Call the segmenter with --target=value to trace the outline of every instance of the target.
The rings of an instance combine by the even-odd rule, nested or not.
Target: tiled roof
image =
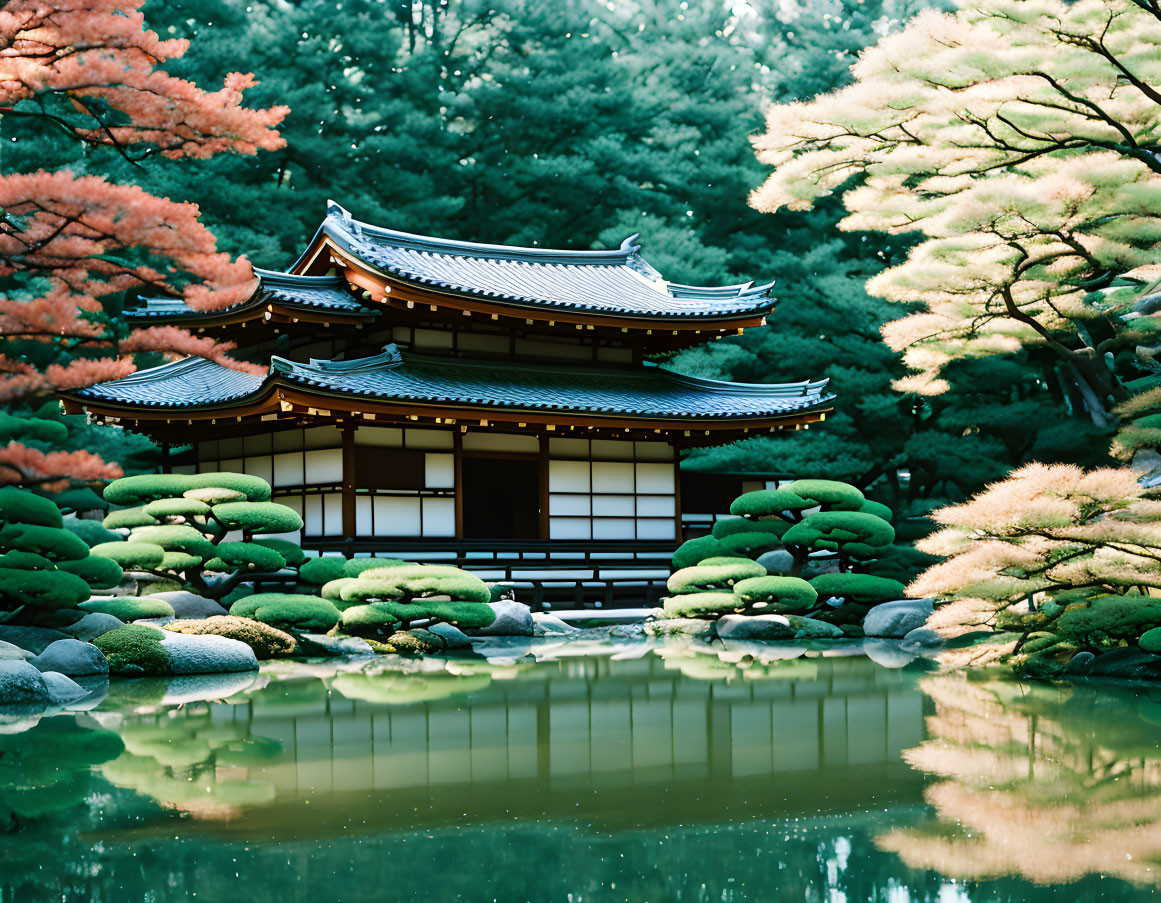
[[[126,318],[133,320],[193,320],[232,314],[242,311],[262,308],[273,301],[287,307],[308,310],[333,312],[339,315],[378,316],[379,312],[362,305],[350,292],[345,281],[339,276],[310,277],[255,268],[254,272],[259,278],[259,287],[251,297],[245,301],[227,308],[210,311],[193,310],[183,300],[168,298],[142,298],[143,306],[125,311]]]
[[[372,398],[376,400],[537,412],[564,412],[628,417],[700,420],[776,417],[809,411],[824,405],[834,397],[824,392],[827,380],[782,384],[739,384],[687,377],[653,366],[637,368],[590,365],[532,365],[431,357],[401,352],[392,344],[378,355],[351,361],[312,361],[306,365],[274,356],[269,379],[309,389],[324,395]],[[218,406],[257,393],[266,382],[196,357],[135,374],[125,379],[97,385],[76,393],[78,397],[144,407]]]
[[[347,253],[383,273],[411,283],[503,303],[643,319],[722,319],[766,315],[777,303],[768,295],[773,284],[706,287],[669,283],[640,256],[635,234],[626,239],[617,250],[566,251],[464,242],[390,230],[356,221],[345,209],[331,201],[321,231]]]

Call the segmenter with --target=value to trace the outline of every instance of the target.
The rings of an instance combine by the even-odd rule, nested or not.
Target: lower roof
[[[442,358],[401,351],[390,344],[379,354],[350,361],[313,360],[304,364],[273,356],[269,373],[265,377],[238,372],[201,358],[188,358],[77,391],[70,396],[88,407],[120,409],[130,419],[135,411],[148,420],[168,411],[221,410],[246,405],[272,395],[275,389],[296,389],[306,395],[402,405],[441,406],[488,411],[551,413],[679,422],[776,420],[825,408],[834,396],[825,392],[826,380],[779,384],[742,384],[688,377],[650,364],[639,367],[564,364],[556,365]]]

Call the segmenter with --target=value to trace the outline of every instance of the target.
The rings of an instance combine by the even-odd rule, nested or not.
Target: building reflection
[[[889,831],[876,838],[880,849],[897,852],[909,867],[936,869],[952,878],[976,880],[1016,876],[1041,884],[1062,884],[1093,875],[1116,877],[1138,885],[1161,885],[1161,691],[1103,685],[1024,684],[1005,680],[974,681],[957,674],[923,679],[921,689],[934,703],[935,713],[927,719],[928,740],[902,754],[911,766],[934,779],[924,794],[937,816],[915,827]]]

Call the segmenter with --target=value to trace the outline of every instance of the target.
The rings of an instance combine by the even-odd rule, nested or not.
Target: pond
[[[0,899],[3,903],[220,901],[441,900],[486,901],[772,901],[917,903],[921,901],[1135,901],[1154,897],[1161,878],[1161,690],[1109,685],[1052,685],[935,674],[917,664],[888,669],[859,654],[810,653],[786,660],[677,644],[604,642],[568,648],[559,643],[482,657],[270,666],[257,676],[114,682],[111,693],[88,711],[20,718],[10,713],[0,729]]]

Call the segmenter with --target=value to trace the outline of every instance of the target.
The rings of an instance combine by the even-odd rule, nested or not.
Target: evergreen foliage
[[[394,626],[399,625],[402,630],[408,629],[413,621],[426,619],[445,622],[465,627],[485,627],[494,622],[495,615],[490,605],[491,591],[483,581],[468,572],[449,566],[403,564],[392,567],[368,569],[340,589],[341,598],[347,606],[343,612],[343,626],[347,631],[370,627],[382,632],[394,632]]]

